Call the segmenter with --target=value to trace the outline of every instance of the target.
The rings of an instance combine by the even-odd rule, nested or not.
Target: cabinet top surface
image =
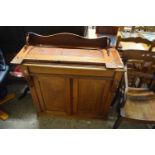
[[[45,62],[51,63],[55,62],[60,63],[82,64],[92,65],[103,66],[103,65],[107,67],[105,68],[123,68],[123,64],[121,59],[119,55],[117,50],[113,48],[109,49],[108,51],[104,49],[78,49],[60,48],[44,46],[29,46],[25,45],[21,50],[15,57],[11,62],[13,64],[23,64],[29,62],[38,63],[47,63]]]

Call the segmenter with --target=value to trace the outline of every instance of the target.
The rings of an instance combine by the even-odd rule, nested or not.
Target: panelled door
[[[34,81],[37,93],[39,97],[40,104],[42,111],[49,111],[53,113],[54,114],[70,114],[71,110],[70,95],[70,85],[69,78],[62,77],[44,76],[37,76],[39,77],[34,77]]]
[[[108,94],[112,92],[107,92],[110,90],[111,82],[108,81],[103,79],[80,78],[76,78],[72,79],[66,77],[62,77],[46,76],[47,75],[43,76],[33,77],[33,80],[35,84],[35,88],[36,92],[38,95],[41,108],[43,112],[48,111],[54,114],[65,115],[72,115],[93,117],[100,116],[102,117],[104,114],[104,109],[106,102],[107,104]]]
[[[80,115],[97,116],[103,116],[104,114],[104,107],[106,106],[105,104],[107,103],[108,95],[111,92],[108,92],[110,87],[111,83],[106,80],[100,80],[92,79],[88,78],[90,79],[74,79],[73,86],[73,110],[75,115]]]

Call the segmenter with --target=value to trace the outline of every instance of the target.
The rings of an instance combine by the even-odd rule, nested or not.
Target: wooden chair
[[[122,57],[124,50],[132,50],[134,53],[134,49],[136,52],[137,50],[142,51],[151,51],[150,45],[151,47],[152,43],[151,41],[144,38],[138,37],[133,37],[123,38],[120,36],[118,36],[116,44],[116,48],[119,52],[121,56]],[[124,46],[123,43],[126,43]]]
[[[155,53],[153,52],[145,51],[124,51],[123,56],[125,61],[126,71],[124,74],[124,80],[122,80],[122,84],[119,92],[121,95],[119,109],[119,113],[118,118],[115,123],[113,127],[114,128],[118,128],[122,120],[139,122],[148,123],[155,123]],[[141,67],[135,67],[135,63],[136,65],[137,63],[141,63]],[[145,64],[149,64],[148,66]]]
[[[117,49],[124,63],[125,64],[126,64],[128,59],[133,59],[138,58],[135,60],[128,61],[128,67],[130,64],[130,69],[131,67],[135,70],[142,71],[147,69],[148,71],[149,67],[145,67],[149,65],[145,63],[141,60],[145,57],[148,58],[147,54],[148,55],[152,54],[150,53],[146,53],[150,51],[150,49],[149,48],[152,43],[152,42],[146,39],[139,37],[133,37],[123,38],[120,36],[118,36],[116,45],[116,49]],[[130,77],[129,81],[131,85],[129,86],[135,86],[135,84],[136,78],[134,76],[130,76]],[[116,94],[115,98],[112,105],[116,105],[115,104],[116,99],[120,97],[119,91],[119,87],[118,90]],[[147,46],[147,48],[139,48],[139,49],[135,46],[138,44]],[[126,43],[126,45],[124,49],[121,43]],[[130,44],[131,43],[133,44]],[[150,68],[151,70],[151,67]]]
[[[149,51],[155,52],[155,40],[153,40],[151,45],[149,49]]]
[[[155,32],[155,26],[134,26],[134,31],[138,31],[151,32]]]

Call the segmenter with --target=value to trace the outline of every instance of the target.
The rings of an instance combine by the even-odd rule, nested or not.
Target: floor
[[[5,111],[9,113],[10,116],[8,120],[4,121],[0,120],[0,128],[7,129],[111,129],[117,117],[117,113],[115,112],[115,108],[110,107],[109,114],[107,120],[99,120],[95,119],[93,120],[73,119],[67,119],[59,117],[39,116],[39,118],[36,114],[35,108],[34,108],[31,96],[29,93],[27,96],[20,100],[17,99],[17,98],[1,106],[0,108]],[[127,129],[143,129],[148,128],[150,127],[144,124],[135,124],[127,122],[123,122],[120,127],[120,128]],[[9,93],[10,92],[15,92],[17,97],[19,96],[21,88],[24,86],[24,82],[15,82],[15,83],[8,86]]]

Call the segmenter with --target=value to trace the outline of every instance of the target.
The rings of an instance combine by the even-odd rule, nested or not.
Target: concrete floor
[[[26,97],[21,100],[15,99],[1,106],[0,108],[10,114],[10,118],[8,120],[4,121],[0,120],[0,128],[7,129],[111,129],[117,117],[117,113],[115,112],[115,108],[110,108],[108,118],[107,120],[99,120],[95,119],[91,120],[75,119],[67,119],[59,117],[57,117],[41,116],[37,117],[35,109],[33,105],[32,99],[30,94],[29,93]],[[129,129],[127,128],[134,129],[142,129],[149,128],[147,125],[143,124],[135,124],[127,122],[123,122],[120,126],[120,128]],[[8,88],[9,92],[15,92],[18,98],[21,89],[24,85],[24,83],[19,82],[15,82],[15,84],[9,85]]]

